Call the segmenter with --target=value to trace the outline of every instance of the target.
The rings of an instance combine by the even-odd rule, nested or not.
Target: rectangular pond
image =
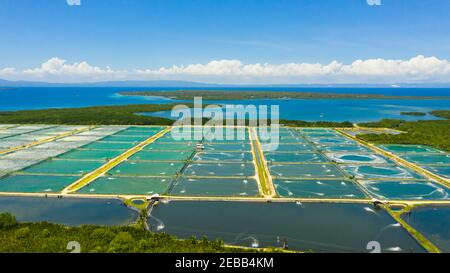
[[[59,192],[66,187],[77,180],[80,176],[52,176],[30,175],[11,175],[0,178],[0,192],[24,192],[28,193],[47,192]]]
[[[79,190],[78,193],[87,194],[119,194],[142,195],[163,194],[167,192],[169,186],[173,179],[172,177],[137,177],[107,176],[103,176]]]
[[[73,160],[48,160],[41,163],[34,165],[23,170],[22,171],[26,173],[51,174],[66,174],[83,175],[88,173],[98,168],[104,164],[104,161],[95,161]]]
[[[303,180],[281,179],[274,179],[273,182],[278,195],[281,197],[302,198],[321,198],[340,199],[344,198],[349,199],[361,199],[368,198],[362,191],[355,182],[344,180]]]
[[[266,247],[271,246],[280,247],[285,243],[292,249],[317,252],[369,252],[367,246],[369,242],[376,241],[380,243],[382,252],[421,252],[425,251],[407,232],[384,211],[375,209],[370,205],[357,204],[289,203],[224,202],[172,201],[168,203],[160,203],[152,209],[149,218],[150,227],[154,231],[163,232],[183,238],[206,236],[210,239],[220,239],[229,244],[253,247]]]
[[[252,178],[195,178],[181,177],[175,184],[170,193],[171,195],[194,196],[256,196],[259,194],[258,187],[256,180]]]
[[[344,178],[343,174],[340,171],[334,164],[312,164],[308,163],[302,164],[281,164],[277,163],[275,164],[269,164],[268,167],[270,172],[272,176],[278,177],[297,178]]]
[[[364,186],[371,195],[379,199],[396,200],[450,200],[450,189],[435,183],[428,181],[416,181],[412,180],[402,181],[365,181],[363,180],[358,182]]]
[[[72,226],[86,225],[88,224],[95,225],[116,226],[133,224],[137,219],[139,213],[126,207],[121,200],[115,199],[99,199],[77,198],[65,198],[61,199],[55,198],[25,197],[0,197],[0,212],[8,212],[14,215],[18,221],[25,222],[37,222],[44,221]]]
[[[114,175],[139,176],[172,176],[176,174],[181,170],[185,163],[180,161],[168,162],[144,162],[146,161],[139,162],[129,161],[125,161],[114,168],[107,173]]]
[[[430,207],[420,207],[411,211],[410,213],[403,214],[402,217],[405,221],[421,233],[428,239],[433,243],[442,251],[446,253],[450,253],[450,206],[432,206]]]
[[[183,174],[187,176],[240,176],[249,177],[255,175],[255,168],[253,163],[207,163],[193,162],[187,166]]]

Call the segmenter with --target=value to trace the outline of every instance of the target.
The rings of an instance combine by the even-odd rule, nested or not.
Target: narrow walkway
[[[87,174],[64,189],[63,188],[62,194],[66,194],[74,192],[80,189],[115,167],[136,153],[142,150],[146,146],[152,143],[156,140],[164,135],[172,129],[170,127],[166,127],[165,129],[152,136],[135,146],[120,155],[109,161],[105,164],[97,169]]]
[[[424,169],[423,168],[404,159],[393,153],[387,151],[373,144],[360,139],[345,132],[341,130],[336,130],[343,135],[353,140],[377,153],[381,154],[392,160],[396,163],[402,166],[413,170],[429,179],[430,179],[441,185],[446,186],[444,187],[450,188],[450,180],[442,177]]]
[[[50,142],[80,133],[91,130],[96,127],[92,126],[88,126],[90,127],[86,127],[79,129],[78,129],[54,136],[33,142],[19,146],[14,147],[4,150],[0,150],[0,155],[1,155],[13,152],[20,150],[31,148],[31,147],[39,145]]]
[[[91,198],[110,199],[114,198],[127,199],[144,199],[150,195],[141,194],[95,194],[87,194],[71,193],[70,195],[58,193],[34,193],[12,192],[0,192],[0,196],[14,196],[21,197],[19,196],[33,197],[56,197],[61,195],[76,198]],[[269,200],[263,197],[241,197],[237,196],[233,197],[226,197],[190,196],[179,196],[161,195],[160,198],[172,200],[197,201],[231,201],[254,202],[268,202]],[[344,198],[340,199],[326,198],[274,198],[269,201],[274,203],[279,202],[315,203],[351,203],[368,204],[372,205],[373,203],[372,199],[354,199]],[[393,200],[388,202],[390,206],[406,206],[410,207],[430,205],[439,205],[450,206],[450,200]]]
[[[256,166],[258,178],[258,181],[261,187],[262,193],[265,198],[269,198],[276,197],[276,192],[273,184],[271,175],[260,144],[257,134],[256,130],[253,128],[249,128],[249,136],[251,141],[252,151],[254,159]]]

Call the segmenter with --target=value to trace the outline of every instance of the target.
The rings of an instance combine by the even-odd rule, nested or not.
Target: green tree
[[[19,224],[18,223],[15,217],[9,213],[7,212],[5,213],[1,213],[0,216],[0,229],[6,229],[10,228],[15,227]]]
[[[133,252],[135,242],[132,236],[127,232],[119,232],[111,242],[110,245],[108,252],[119,253]]]

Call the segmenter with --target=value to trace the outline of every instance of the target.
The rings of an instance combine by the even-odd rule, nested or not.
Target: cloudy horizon
[[[356,60],[348,64],[336,61],[324,64],[318,63],[283,63],[279,64],[261,63],[248,64],[238,60],[214,60],[206,63],[202,63],[155,68],[134,69],[130,70],[112,68],[108,66],[100,67],[87,61],[69,62],[62,58],[52,57],[38,66],[21,69],[10,67],[0,68],[0,78],[13,81],[36,81],[62,83],[97,82],[104,81],[151,80],[178,80],[222,84],[330,84],[335,83],[364,84],[415,83],[447,83],[450,76],[450,61],[432,56],[419,55],[406,60],[394,59],[374,59]]]

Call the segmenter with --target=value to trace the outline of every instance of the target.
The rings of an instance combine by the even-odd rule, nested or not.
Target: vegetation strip
[[[410,121],[386,119],[376,122],[365,123],[359,124],[370,130],[375,129],[380,127],[394,129],[403,133],[395,135],[387,134],[365,134],[356,136],[360,139],[370,142],[380,144],[407,144],[428,145],[445,151],[450,152],[450,126],[450,110],[440,110],[438,111],[432,111],[430,114],[437,117],[442,118],[442,120],[432,120]]]
[[[375,94],[348,94],[330,93],[308,92],[271,91],[260,91],[238,90],[179,90],[175,91],[124,91],[119,93],[120,95],[129,96],[149,96],[164,97],[179,100],[192,100],[196,97],[202,97],[203,100],[238,100],[261,99],[450,99],[450,96],[399,96]]]

